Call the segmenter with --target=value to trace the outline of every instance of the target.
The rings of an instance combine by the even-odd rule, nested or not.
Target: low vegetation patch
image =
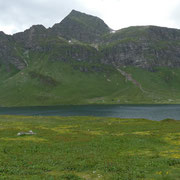
[[[67,117],[19,116],[0,116],[0,179],[23,179],[32,180],[44,179],[81,180],[148,180],[159,179],[176,180],[180,179],[180,121],[171,120],[161,121],[153,121],[141,119],[124,119],[114,118],[92,117]],[[31,130],[37,134],[17,136],[17,133],[23,131],[27,132]]]
[[[46,75],[46,76],[41,74],[34,71],[30,71],[29,74],[31,78],[36,79],[37,79],[43,84],[51,86],[57,86],[58,82],[51,77]]]

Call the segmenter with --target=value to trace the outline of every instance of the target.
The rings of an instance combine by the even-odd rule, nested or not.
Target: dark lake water
[[[153,120],[160,120],[168,118],[171,118],[176,120],[180,120],[180,105],[71,105],[69,106],[60,106],[38,107],[14,107],[8,108],[0,107],[0,114],[3,115],[33,115],[31,116],[37,115],[42,116],[40,115],[47,116],[95,116],[110,117],[131,118],[143,118]]]

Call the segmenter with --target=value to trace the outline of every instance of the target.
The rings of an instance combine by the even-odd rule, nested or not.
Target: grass
[[[131,87],[131,83],[126,83],[124,79],[120,73],[115,71],[112,67],[106,66],[101,66],[93,64],[81,63],[73,63],[51,62],[45,59],[37,61],[26,69],[7,79],[1,83],[0,88],[0,102],[1,106],[19,106],[46,105],[71,104],[84,104],[97,103],[112,102],[113,96],[110,96],[118,91],[119,87],[122,90]],[[83,72],[79,69],[75,68],[88,69],[88,72]],[[98,69],[100,68],[100,72],[96,72],[96,70],[93,70],[94,67]]]
[[[114,118],[92,117],[68,117],[18,116],[0,116],[0,179],[37,179],[88,180],[122,180],[142,179],[149,180],[157,179],[162,180],[180,180],[180,121],[177,121],[169,119],[161,121],[153,121],[142,119],[124,119]],[[16,136],[19,131],[28,131],[32,130],[38,134],[29,136]]]

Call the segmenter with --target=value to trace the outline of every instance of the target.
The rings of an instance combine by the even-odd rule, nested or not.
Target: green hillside
[[[63,62],[52,62],[45,58],[42,57],[34,62],[31,62],[27,68],[18,72],[7,75],[7,73],[2,71],[0,81],[0,102],[1,106],[18,106],[47,105],[70,104],[89,104],[96,103],[100,104],[147,103],[180,103],[180,69],[159,68],[154,72],[152,72],[138,68],[130,67],[123,68],[124,71],[132,75],[132,78],[141,84],[143,91],[131,81],[127,80],[121,73],[112,66],[95,63],[77,62],[72,61],[67,63]]]

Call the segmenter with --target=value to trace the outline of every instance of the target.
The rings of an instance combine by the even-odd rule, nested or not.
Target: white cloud
[[[174,23],[171,15],[177,7],[179,0],[110,0],[86,0],[86,4],[84,3],[89,10],[89,12],[92,8],[95,12],[96,10],[102,19],[103,18],[107,24],[111,27],[115,29],[117,29],[129,26],[138,25],[155,25],[173,27],[180,27],[180,23]],[[180,12],[180,9],[178,8],[177,12]],[[83,4],[83,0],[78,0],[82,2]]]
[[[180,27],[180,1],[176,6],[171,14],[170,18],[172,19],[173,25],[173,26],[177,26],[177,24],[179,29]]]
[[[82,6],[76,2],[78,1],[76,0],[65,0],[67,1],[59,0],[13,0],[15,1],[9,0],[0,0],[0,31],[4,31],[7,33],[14,33],[18,31],[21,31],[27,28],[28,28],[34,24],[42,24],[47,27],[51,26],[56,23],[61,21],[72,9],[78,9]]]
[[[42,24],[47,27],[49,27],[56,23],[60,22],[72,9],[74,9],[97,16],[103,19],[111,28],[115,29],[119,29],[125,27],[137,25],[154,25],[171,27],[180,28],[180,4],[179,0],[64,0],[13,0],[0,0],[0,31],[4,31],[7,33],[13,33],[24,30],[28,28],[34,24]]]

